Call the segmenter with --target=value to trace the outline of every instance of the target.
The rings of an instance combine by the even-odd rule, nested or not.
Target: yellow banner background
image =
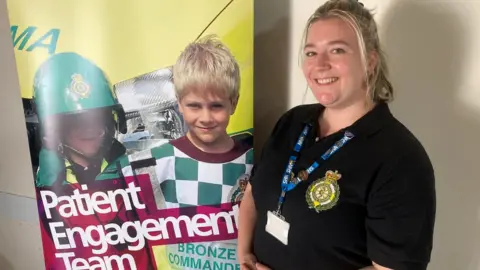
[[[231,49],[241,68],[241,95],[238,108],[229,125],[228,132],[233,133],[252,129],[253,123],[253,1],[241,0],[177,0],[173,1],[149,0],[136,1],[126,0],[109,1],[87,0],[80,1],[68,0],[59,1],[55,0],[32,1],[22,0],[7,0],[10,21],[22,98],[32,98],[33,77],[39,65],[52,54],[69,51],[78,53],[95,63],[106,72],[112,84],[174,64],[175,60],[185,46],[200,35],[216,34]]]

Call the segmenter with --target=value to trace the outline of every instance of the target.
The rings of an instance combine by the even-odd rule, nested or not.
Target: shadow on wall
[[[2,270],[11,270],[15,269],[13,267],[8,261],[1,253],[0,255],[0,265]]]
[[[8,258],[6,258],[4,254],[0,253],[0,269],[5,270],[12,270],[14,269],[13,265],[9,262]],[[4,236],[3,234],[2,236],[2,232],[0,229],[0,245],[6,245],[7,242]]]
[[[254,70],[254,108],[255,116],[254,120],[255,146],[255,157],[258,158],[261,152],[262,147],[272,130],[274,125],[278,119],[288,108],[289,66],[290,64],[288,58],[289,53],[290,31],[290,0],[263,0],[254,2],[255,14]]]
[[[480,223],[478,219],[480,204],[480,183],[478,175],[473,169],[473,162],[480,151],[478,136],[480,132],[480,122],[475,120],[473,111],[464,112],[466,107],[460,104],[459,93],[465,64],[467,47],[466,34],[468,29],[462,24],[460,15],[451,8],[452,3],[424,3],[408,1],[392,6],[385,16],[386,20],[383,24],[384,38],[391,71],[391,75],[396,92],[396,100],[392,104],[392,109],[398,118],[410,128],[422,142],[427,150],[434,165],[436,176],[437,200],[437,214],[433,254],[429,269],[442,270],[460,269],[465,270],[476,270],[480,268],[480,260],[476,257],[480,252]],[[461,115],[472,115],[471,119]],[[463,112],[459,112],[456,108],[462,108]]]
[[[2,270],[11,270],[15,269],[13,267],[8,261],[1,253],[0,255],[0,265]]]

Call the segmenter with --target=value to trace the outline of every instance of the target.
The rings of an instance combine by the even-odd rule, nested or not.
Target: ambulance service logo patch
[[[70,90],[81,98],[85,98],[89,97],[90,93],[90,88],[89,84],[85,82],[81,74],[75,74],[71,77],[72,79],[70,87]]]
[[[247,174],[242,174],[237,180],[236,184],[232,188],[228,197],[229,198],[229,202],[233,204],[238,204],[243,198],[244,193],[246,189],[249,179],[250,176]]]
[[[324,177],[317,180],[312,183],[307,189],[306,196],[306,200],[308,205],[310,209],[314,209],[317,213],[322,211],[329,210],[337,204],[340,194],[340,190],[337,181],[341,178],[341,174],[336,171],[328,170]]]

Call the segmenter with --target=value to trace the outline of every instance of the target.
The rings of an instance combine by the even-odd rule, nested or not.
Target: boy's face
[[[189,129],[190,135],[204,145],[211,145],[223,141],[224,137],[227,136],[226,129],[229,123],[230,116],[234,113],[236,105],[231,99],[225,96],[221,96],[212,91],[201,91],[188,91],[179,101],[179,108]]]

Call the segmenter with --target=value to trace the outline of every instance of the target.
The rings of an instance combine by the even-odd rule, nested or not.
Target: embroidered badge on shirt
[[[238,178],[235,186],[233,186],[229,195],[229,199],[232,204],[236,204],[240,202],[243,198],[244,193],[247,186],[248,182],[250,176],[247,174],[243,174]]]
[[[306,196],[306,200],[308,204],[310,209],[313,209],[317,212],[328,210],[335,206],[339,199],[340,191],[337,181],[341,178],[341,174],[336,171],[328,170],[324,177],[317,180],[312,183],[307,189]]]

